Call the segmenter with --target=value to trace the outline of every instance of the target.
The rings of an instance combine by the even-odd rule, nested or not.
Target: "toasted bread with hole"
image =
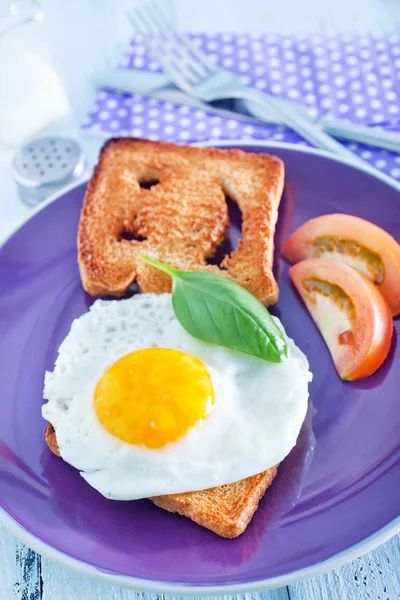
[[[284,177],[283,162],[276,157],[265,154],[246,153],[242,151],[192,147],[130,138],[116,138],[107,142],[101,151],[98,164],[87,187],[80,220],[78,236],[78,260],[83,286],[92,295],[123,295],[135,281],[140,291],[158,293],[171,291],[171,278],[137,258],[142,253],[180,270],[205,270],[219,272],[246,288],[267,306],[278,300],[278,287],[272,272],[273,240]],[[235,251],[225,257],[219,267],[207,263],[228,233],[229,222],[226,196],[232,198],[239,206],[242,213],[242,237]],[[142,184],[156,181],[148,190]]]
[[[275,478],[277,471],[277,465],[259,474],[234,483],[200,491],[161,496],[150,498],[156,505],[170,512],[179,514],[187,517],[206,528],[225,538],[234,538],[243,533],[254,514],[262,497]],[[55,455],[60,456],[55,430],[52,425],[48,424],[45,435],[45,439],[50,449]]]

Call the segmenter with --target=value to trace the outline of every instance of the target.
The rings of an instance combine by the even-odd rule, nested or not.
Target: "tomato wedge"
[[[400,244],[388,233],[376,225],[360,218],[344,214],[329,214],[309,220],[305,223],[292,234],[282,247],[281,253],[284,258],[293,264],[305,259],[319,257],[336,260],[348,264],[365,275],[376,284],[378,288],[389,304],[393,316],[400,314]]]
[[[377,370],[388,354],[393,330],[393,323],[389,306],[374,284],[366,277],[351,267],[337,261],[315,258],[300,262],[289,269],[289,275],[329,348],[335,366],[341,378],[347,380],[356,380],[369,376]]]

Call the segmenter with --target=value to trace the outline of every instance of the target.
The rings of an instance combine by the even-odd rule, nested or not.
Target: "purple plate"
[[[86,311],[93,300],[81,289],[76,256],[76,232],[85,185],[80,185],[39,210],[0,248],[0,381],[2,386],[0,432],[0,519],[32,547],[54,559],[98,577],[145,590],[181,593],[228,593],[277,586],[333,567],[375,546],[400,529],[400,416],[399,319],[395,323],[395,332],[389,357],[381,369],[365,381],[344,384],[337,376],[325,344],[289,282],[286,265],[276,256],[275,268],[280,287],[280,301],[273,311],[280,316],[287,331],[307,355],[315,378],[310,387],[310,410],[297,445],[283,464],[272,487],[267,493],[247,531],[235,540],[224,540],[184,518],[164,512],[147,501],[121,502],[106,500],[80,477],[77,471],[51,454],[44,442],[45,423],[41,416],[44,371],[52,368],[60,342],[68,332],[72,320]],[[369,219],[400,239],[400,195],[383,180],[326,155],[285,145],[254,144],[241,147],[258,153],[269,148],[285,161],[287,177],[276,237],[277,251],[289,234],[307,219],[324,213],[343,212]],[[232,214],[231,246],[237,237],[238,215]]]

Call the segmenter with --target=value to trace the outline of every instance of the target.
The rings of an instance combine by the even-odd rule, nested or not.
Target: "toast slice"
[[[78,260],[82,282],[86,291],[93,295],[124,295],[132,283],[137,283],[140,291],[158,293],[171,291],[171,278],[137,258],[142,253],[181,270],[201,269],[221,273],[249,290],[267,306],[278,300],[278,287],[272,272],[273,239],[279,204],[283,188],[284,170],[282,161],[272,155],[248,153],[242,151],[192,147],[130,138],[117,138],[108,141],[101,151],[98,164],[87,187],[80,219],[78,235]],[[238,204],[242,214],[242,238],[234,251],[224,257],[220,267],[207,263],[228,233],[229,221],[226,196]]]
[[[275,466],[259,474],[231,484],[200,491],[161,496],[150,498],[152,502],[165,510],[185,516],[222,537],[227,538],[234,538],[243,533],[254,514],[262,497],[275,478],[278,466]],[[55,455],[60,456],[55,430],[52,425],[48,424],[45,435],[45,439],[50,449]]]

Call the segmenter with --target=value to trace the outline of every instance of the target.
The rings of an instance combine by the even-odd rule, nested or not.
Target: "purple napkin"
[[[333,38],[315,36],[305,39],[274,34],[256,35],[241,35],[223,33],[214,35],[195,35],[191,36],[198,47],[205,52],[214,63],[238,75],[243,83],[280,97],[290,99],[307,106],[312,115],[323,115],[384,128],[400,132],[400,35],[378,38],[371,35],[355,36],[345,35]],[[101,133],[111,136],[125,135],[182,142],[191,142],[211,139],[230,139],[249,138],[307,144],[303,139],[290,129],[278,125],[249,124],[233,118],[225,118],[200,110],[138,95],[128,95],[105,90],[99,92],[93,107],[82,125],[83,131]],[[348,143],[348,147],[357,154],[396,179],[400,180],[400,155],[355,143]],[[133,40],[121,60],[121,68],[160,71],[159,65],[149,57],[144,45],[138,40]]]

